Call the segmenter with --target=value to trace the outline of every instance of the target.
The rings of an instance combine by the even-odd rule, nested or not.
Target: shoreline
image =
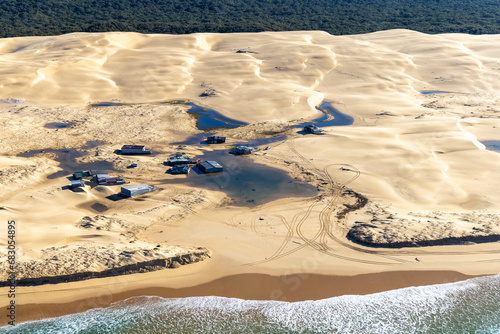
[[[39,320],[83,312],[91,309],[107,307],[116,302],[138,296],[157,296],[165,298],[180,298],[202,296],[216,296],[254,300],[273,300],[290,302],[325,299],[345,295],[363,295],[416,286],[422,286],[457,282],[484,275],[467,275],[453,271],[393,271],[349,276],[341,276],[310,274],[297,274],[282,276],[273,276],[265,274],[239,274],[220,278],[210,282],[189,287],[181,288],[153,287],[134,289],[117,293],[111,293],[104,296],[100,295],[68,302],[17,305],[16,324],[28,321]],[[6,320],[6,305],[1,305],[0,317]],[[2,321],[1,326],[8,325]]]

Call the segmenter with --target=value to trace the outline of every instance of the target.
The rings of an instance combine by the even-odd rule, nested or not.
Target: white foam
[[[138,329],[145,329],[149,333],[221,333],[225,332],[242,333],[422,333],[430,332],[447,333],[465,332],[500,333],[500,302],[497,297],[500,293],[500,275],[477,278],[461,282],[429,286],[407,288],[363,296],[350,295],[315,301],[307,301],[290,303],[277,301],[257,301],[218,297],[198,297],[171,299],[149,296],[131,298],[104,309],[97,309],[74,315],[28,323],[17,326],[21,333],[84,332],[114,333],[133,332]]]

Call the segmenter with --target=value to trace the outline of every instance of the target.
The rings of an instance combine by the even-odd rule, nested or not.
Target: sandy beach
[[[495,177],[500,155],[481,142],[499,140],[500,35],[477,36],[456,34],[431,35],[405,30],[391,30],[362,35],[333,36],[321,31],[226,34],[148,35],[133,33],[79,33],[49,37],[27,37],[0,39],[0,183],[0,261],[7,266],[7,220],[16,221],[17,261],[22,264],[24,278],[46,277],[50,271],[35,268],[53,268],[54,275],[69,275],[107,270],[207,249],[200,261],[178,261],[167,268],[133,269],[124,274],[65,283],[17,286],[18,322],[79,312],[134,296],[184,297],[202,295],[294,301],[379,292],[403,287],[460,281],[475,276],[498,274],[500,229],[500,179]],[[193,157],[224,157],[228,169],[211,184],[183,183],[184,175],[169,175],[164,162],[178,151]],[[148,183],[159,190],[136,198],[116,199],[121,187],[88,185],[78,190],[69,189],[69,177],[75,170],[102,169],[133,184]],[[188,112],[188,101],[249,125],[204,131],[197,128],[197,118]],[[305,134],[301,125],[324,115],[317,107],[326,102],[354,120],[349,126],[325,126],[321,135]],[[254,140],[259,150],[246,157],[222,156],[237,144]],[[144,144],[153,154],[144,156],[116,154],[123,144]],[[216,145],[199,144],[209,132],[228,138],[225,144]],[[248,168],[255,168],[263,180],[242,181]],[[7,287],[0,287],[0,307],[8,305]],[[264,176],[277,170],[270,182]],[[256,199],[267,196],[271,199],[259,203]],[[190,144],[180,144],[195,135]]]
[[[115,293],[93,295],[84,299],[67,300],[62,302],[52,303],[39,302],[23,305],[17,315],[17,319],[21,322],[61,316],[100,307],[107,307],[114,303],[135,296],[158,296],[166,298],[177,298],[207,296],[216,296],[254,300],[275,300],[292,302],[310,300],[316,300],[345,295],[363,295],[401,288],[433,284],[450,283],[474,277],[454,272],[421,272],[387,272],[376,274],[364,274],[353,276],[330,276],[311,274],[298,274],[286,276],[271,276],[263,274],[243,274],[225,277],[211,282],[191,287],[183,288],[150,287]],[[63,288],[52,292],[57,293],[67,290]],[[2,310],[2,317],[6,317],[6,311]],[[90,289],[83,289],[88,295]]]

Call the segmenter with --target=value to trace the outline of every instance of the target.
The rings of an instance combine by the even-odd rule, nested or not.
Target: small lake
[[[196,118],[196,125],[199,130],[210,130],[220,128],[236,128],[241,126],[248,125],[248,123],[229,118],[212,109],[207,108],[199,106],[193,103],[189,102],[184,104],[191,107],[187,112],[194,115]]]
[[[496,151],[500,152],[500,140],[497,140],[493,141],[482,141],[481,143],[485,145],[488,150]]]
[[[354,119],[350,116],[342,113],[335,108],[328,102],[323,102],[317,109],[323,112],[323,115],[311,121],[301,123],[292,127],[297,128],[301,128],[309,124],[313,124],[319,127],[340,126],[344,126],[353,125]]]
[[[92,104],[89,106],[94,107],[104,107],[117,106],[134,105],[132,104],[127,103],[113,102],[102,102],[100,103]]]
[[[53,179],[66,176],[80,170],[88,170],[92,169],[97,170],[114,170],[113,163],[106,161],[98,161],[87,163],[78,163],[76,159],[87,155],[88,153],[80,149],[88,149],[88,147],[97,147],[99,142],[95,141],[87,142],[87,143],[79,149],[72,148],[58,149],[52,149],[32,150],[18,154],[17,157],[32,157],[41,153],[54,153],[56,156],[55,161],[59,162],[59,168],[62,168],[62,170],[49,175],[48,178]]]
[[[196,125],[199,130],[208,131],[219,128],[236,128],[242,126],[248,125],[248,123],[240,121],[227,117],[212,109],[200,106],[197,105],[191,102],[186,102],[182,100],[171,100],[173,101],[157,102],[147,103],[152,105],[165,104],[183,104],[190,107],[187,112],[196,118]],[[101,102],[99,103],[91,104],[90,107],[101,107],[122,106],[140,104],[138,103],[105,102]]]
[[[436,94],[448,93],[449,92],[441,91],[421,91],[421,94],[425,95]]]
[[[251,206],[260,205],[276,199],[288,197],[309,197],[316,196],[318,192],[317,188],[303,181],[299,181],[292,178],[285,171],[275,168],[255,163],[249,157],[236,156],[231,154],[225,150],[215,150],[217,151],[207,152],[202,156],[195,157],[195,159],[208,160],[215,160],[225,167],[223,173],[209,174],[204,174],[198,171],[197,167],[193,167],[191,171],[187,176],[181,175],[173,179],[166,180],[165,183],[170,184],[185,184],[194,187],[198,187],[213,190],[222,191],[234,200],[233,205],[240,206]]]
[[[67,128],[75,124],[74,122],[63,123],[53,122],[52,123],[48,123],[44,125],[44,128],[54,129],[58,129]]]
[[[207,145],[205,141],[207,137],[212,136],[216,133],[199,133],[201,134],[197,134],[193,135],[185,140],[180,142],[175,142],[169,144],[173,145],[194,145],[203,144]]]

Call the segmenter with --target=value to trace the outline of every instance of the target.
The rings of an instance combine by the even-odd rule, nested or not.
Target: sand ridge
[[[499,262],[498,242],[406,248],[377,249],[357,244],[347,238],[348,231],[359,222],[385,229],[407,241],[415,234],[423,240],[449,233],[498,233],[496,215],[500,212],[499,181],[495,172],[500,163],[500,154],[486,150],[480,141],[498,139],[499,85],[500,65],[498,36],[428,35],[406,30],[393,30],[354,36],[333,36],[320,31],[229,34],[147,35],[133,33],[77,34],[49,37],[27,37],[0,40],[0,127],[0,155],[0,220],[18,220],[20,254],[35,257],[49,247],[85,243],[93,247],[137,241],[153,244],[207,247],[212,253],[212,258],[191,267],[120,278],[120,292],[141,287],[186,287],[241,273],[352,275],[399,270],[403,271],[448,270],[477,275],[499,273],[493,264]],[[228,137],[226,148],[243,139],[264,137],[276,134],[287,135],[287,139],[270,145],[272,149],[255,153],[250,159],[288,171],[292,177],[310,182],[321,190],[317,198],[285,198],[253,208],[235,207],[220,189],[194,189],[183,185],[167,186],[164,160],[179,150],[194,156],[214,148],[204,146],[168,145],[201,132],[183,104],[160,102],[189,100],[251,125],[217,132]],[[65,176],[51,178],[59,169],[102,160],[110,162],[112,169],[132,183],[149,183],[162,189],[139,200],[113,201],[108,199],[119,190],[115,187],[88,187],[82,192],[72,192],[64,188],[69,183]],[[353,126],[327,127],[324,136],[303,135],[291,126],[321,115],[315,107],[325,100],[355,119]],[[143,143],[156,152],[150,157],[120,156],[114,152],[126,143]],[[33,287],[20,294],[20,304],[32,304],[34,295],[46,302],[55,302],[48,287]],[[84,156],[60,161],[50,149],[74,149]],[[76,290],[96,283],[92,280],[69,284],[67,298],[82,299]],[[73,123],[66,128],[52,129],[43,126],[50,122]],[[94,104],[105,101],[124,102],[122,106],[98,107]],[[15,156],[30,150],[45,150],[28,159]],[[98,279],[108,289],[113,290],[113,279]],[[106,206],[106,212],[97,212],[95,204]],[[420,91],[438,91],[446,93],[423,95]],[[82,220],[91,222],[91,228],[82,228]],[[137,169],[126,169],[132,163],[138,163]],[[360,205],[361,197],[369,201]]]

